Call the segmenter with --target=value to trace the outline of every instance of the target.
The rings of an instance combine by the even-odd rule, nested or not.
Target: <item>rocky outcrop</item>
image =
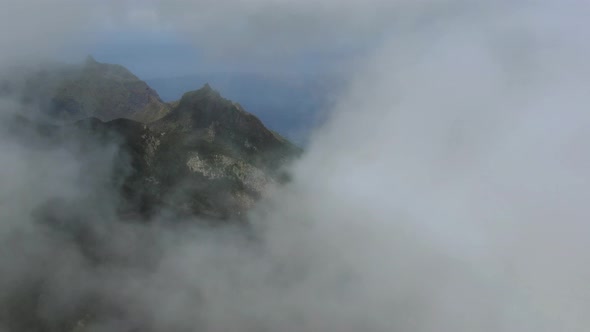
[[[142,122],[148,122],[156,120],[168,113],[170,107],[163,102],[155,91],[125,68],[118,65],[99,63],[90,57],[80,69],[72,72],[61,82],[57,86],[56,92],[51,101],[52,112],[61,117],[79,118],[93,116],[105,121],[121,118],[133,119]]]

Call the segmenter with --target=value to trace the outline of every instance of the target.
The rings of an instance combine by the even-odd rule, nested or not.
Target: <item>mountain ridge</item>
[[[49,97],[52,107],[43,109],[47,115],[61,121],[56,127],[49,127],[42,133],[56,142],[66,139],[86,138],[117,144],[127,156],[119,162],[128,162],[131,166],[131,175],[124,177],[123,186],[119,190],[124,197],[125,213],[149,218],[153,212],[164,209],[189,216],[200,216],[216,219],[230,219],[248,210],[264,193],[267,187],[283,181],[285,167],[302,153],[301,149],[277,133],[267,128],[258,117],[248,112],[238,103],[225,98],[207,83],[198,89],[186,92],[177,102],[160,104],[166,106],[155,113],[150,107],[150,101],[162,102],[157,93],[123,66],[99,63],[90,55],[82,66],[62,68],[57,72],[36,74],[47,78],[32,86],[31,93],[41,92],[40,97]],[[19,121],[20,125],[25,127],[46,128],[41,125]],[[54,107],[71,104],[83,106],[77,109]],[[104,107],[118,102],[117,108],[106,111]],[[141,93],[135,95],[130,87],[139,87]],[[103,105],[99,108],[84,108],[89,105]],[[144,98],[142,103],[136,102],[139,97]],[[50,91],[56,91],[51,98]]]

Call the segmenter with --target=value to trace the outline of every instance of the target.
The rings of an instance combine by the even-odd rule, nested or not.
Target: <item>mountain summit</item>
[[[69,71],[62,81],[58,83],[51,101],[52,111],[63,118],[77,118],[94,116],[104,121],[108,121],[118,118],[127,118],[145,122],[156,120],[166,114],[169,110],[169,106],[161,100],[157,93],[141,80],[124,67],[119,65],[99,63],[93,57],[89,56],[86,61],[84,66]]]
[[[23,76],[23,78],[12,78],[6,79],[2,82],[4,93],[15,91],[21,95],[22,102],[42,110],[41,115],[48,117],[53,120],[69,122],[89,117],[95,117],[103,121],[108,121],[118,118],[126,118],[144,122],[157,120],[169,112],[170,106],[161,100],[157,92],[123,66],[98,62],[92,56],[88,56],[83,64],[78,65],[54,64],[35,70],[30,70],[24,76],[20,73],[14,76]]]
[[[224,98],[207,83],[201,89],[185,93],[175,107],[165,116],[152,124],[153,128],[162,131],[190,134],[193,140],[222,147],[231,155],[238,155],[257,165],[263,165],[270,160],[281,159],[287,157],[281,152],[295,153],[298,149],[279,135],[266,128],[262,122],[254,115],[246,111],[237,103]]]

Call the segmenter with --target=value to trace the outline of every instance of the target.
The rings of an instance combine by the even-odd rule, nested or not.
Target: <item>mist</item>
[[[590,136],[588,43],[586,36],[589,5],[581,1],[486,1],[433,1],[353,2],[328,1],[292,3],[275,1],[228,2],[229,16],[217,2],[161,1],[147,22],[175,26],[215,52],[241,52],[263,58],[274,53],[281,59],[321,44],[326,48],[359,43],[374,36],[375,44],[351,64],[347,82],[325,125],[315,131],[303,157],[291,166],[292,183],[272,188],[250,213],[247,231],[241,226],[208,227],[199,222],[177,223],[161,214],[148,224],[131,223],[118,217],[116,189],[110,181],[118,151],[115,145],[72,139],[68,144],[44,142],[34,132],[14,134],[5,116],[0,127],[0,314],[0,331],[153,331],[586,331],[590,326],[589,254]],[[89,21],[66,20],[46,38],[43,25],[2,35],[1,44],[14,47],[0,62],[5,67],[24,54],[49,55]],[[92,28],[125,20],[124,5],[116,8],[88,1],[76,8],[96,19]],[[37,20],[32,10],[18,16],[14,11],[6,28]],[[52,27],[62,12],[50,12],[40,22]],[[3,100],[3,113],[20,109],[18,103]],[[190,13],[198,11],[209,19],[191,24]],[[43,296],[25,304],[28,293],[38,291]],[[40,223],[40,215],[51,217],[55,224]],[[236,32],[228,21],[247,27]],[[22,314],[37,319],[23,323]],[[185,14],[178,20],[173,19],[180,9]],[[276,30],[260,29],[264,22]],[[62,325],[76,320],[79,326]],[[250,28],[250,18],[259,22]]]

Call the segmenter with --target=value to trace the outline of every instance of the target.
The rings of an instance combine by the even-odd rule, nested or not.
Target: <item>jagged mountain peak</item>
[[[166,115],[172,109],[170,105],[161,100],[157,92],[122,65],[98,62],[93,56],[89,55],[84,62],[77,64],[48,64],[41,67],[33,67],[13,73],[9,73],[0,80],[0,95],[19,98],[23,104],[29,105],[31,109],[38,110],[38,116],[52,122],[72,122],[89,117],[95,117],[103,121],[107,121],[119,118],[131,119],[146,123],[154,121]]]
[[[86,57],[85,64],[88,65],[96,64],[98,63],[95,58],[91,55],[89,55]]]
[[[206,82],[200,90],[207,91],[213,91],[213,90],[209,83],[207,81],[207,84]]]
[[[269,131],[256,116],[246,111],[237,103],[223,97],[218,91],[213,89],[209,84],[205,84],[204,86],[197,90],[186,92],[169,114],[158,121],[160,125],[176,127],[188,130],[192,130],[200,128],[208,128],[212,126],[222,126],[233,132],[246,130],[255,132],[259,134],[263,134]]]
[[[229,102],[224,98],[223,98],[219,92],[211,87],[209,83],[205,83],[202,87],[196,90],[185,92],[178,103],[190,103],[199,102],[206,99],[211,100],[215,100],[223,102]]]

